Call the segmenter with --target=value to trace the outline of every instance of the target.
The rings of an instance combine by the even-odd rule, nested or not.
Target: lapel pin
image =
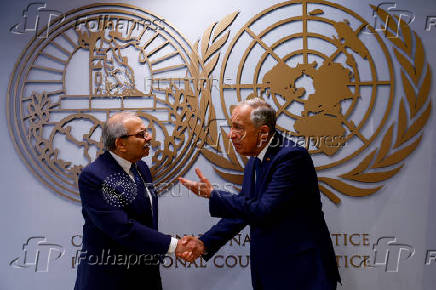
[[[266,159],[266,161],[270,161],[271,160],[268,156]]]

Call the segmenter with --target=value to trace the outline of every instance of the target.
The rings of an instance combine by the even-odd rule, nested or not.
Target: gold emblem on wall
[[[370,195],[380,190],[386,180],[398,173],[407,157],[415,150],[422,138],[422,130],[431,113],[430,87],[432,75],[419,36],[404,22],[375,7],[375,12],[387,25],[385,32],[380,33],[359,15],[343,6],[325,1],[310,1],[300,0],[277,4],[257,14],[232,36],[229,29],[239,13],[232,13],[207,28],[198,42],[192,44],[162,18],[140,8],[124,4],[93,4],[67,12],[50,26],[48,31],[41,30],[25,48],[12,73],[8,89],[7,108],[10,133],[16,149],[33,174],[57,193],[78,202],[77,178],[82,168],[103,151],[100,141],[101,124],[113,113],[124,110],[136,111],[154,132],[151,170],[155,181],[164,190],[194,165],[200,153],[213,164],[218,175],[235,184],[241,184],[245,157],[237,155],[227,137],[228,128],[218,127],[221,116],[230,125],[231,108],[239,101],[255,97],[263,98],[277,109],[278,130],[309,150],[318,171],[320,190],[334,203],[340,203],[339,194],[356,197]],[[213,73],[220,66],[219,98],[222,110],[216,112],[212,101]],[[401,79],[394,80],[395,68],[400,71]],[[230,38],[225,54],[220,53]]]
[[[214,144],[216,140],[206,134],[216,136],[216,127],[209,121],[215,119],[215,113],[210,94],[212,86],[210,75],[220,56],[219,51],[229,35],[225,31],[238,14],[234,13],[221,20],[214,30],[214,37],[201,45],[201,55],[198,51],[198,43],[192,45],[177,31],[163,19],[149,12],[133,6],[121,4],[93,4],[66,13],[64,18],[54,21],[48,31],[40,31],[25,48],[16,65],[10,81],[7,107],[10,132],[16,149],[35,176],[60,195],[78,202],[77,178],[83,167],[103,151],[100,140],[102,123],[114,112],[128,110],[137,112],[152,130],[155,137],[152,142],[153,151],[151,171],[156,183],[164,190],[178,177],[184,175],[196,160],[204,143]],[[46,38],[38,37],[47,34]]]
[[[263,11],[252,18],[236,33],[225,54],[221,68],[220,81],[221,105],[229,126],[232,107],[241,100],[256,97],[264,98],[277,109],[278,130],[309,150],[314,160],[319,178],[319,189],[333,202],[337,204],[341,201],[337,193],[354,197],[371,195],[383,187],[383,182],[392,177],[402,168],[404,159],[415,150],[422,138],[422,130],[428,119],[431,111],[431,101],[429,97],[431,74],[420,38],[404,22],[380,9],[372,7],[378,15],[387,25],[384,33],[380,34],[359,15],[343,6],[325,1],[303,1],[283,2]],[[242,172],[246,158],[237,156],[226,136],[227,132],[223,127],[221,131],[224,147],[204,148],[202,152],[208,160],[217,165],[215,170],[222,178],[237,184],[242,184]],[[387,43],[392,50],[401,73],[401,81],[394,81],[394,66]]]

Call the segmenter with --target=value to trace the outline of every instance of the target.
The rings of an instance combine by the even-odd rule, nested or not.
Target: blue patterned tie
[[[149,197],[146,191],[145,185],[143,180],[137,169],[137,167],[135,163],[132,163],[130,170],[132,173],[134,177],[136,186],[137,186],[138,195],[143,195],[141,196],[145,199],[146,207],[152,211],[153,211],[151,205]]]

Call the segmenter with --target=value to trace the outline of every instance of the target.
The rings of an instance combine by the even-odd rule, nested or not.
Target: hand
[[[195,171],[201,181],[199,182],[192,181],[184,178],[179,178],[179,180],[184,186],[190,190],[195,194],[202,197],[209,198],[213,190],[213,186],[212,186],[207,178],[205,178],[199,168],[196,168]]]
[[[200,256],[205,253],[204,243],[196,237],[192,238],[194,239],[189,240],[187,244],[187,248],[191,250],[191,253],[183,254],[183,258],[186,260],[190,262],[192,262]]]
[[[181,258],[189,262],[192,262],[204,253],[204,246],[203,242],[196,237],[190,236],[186,236],[179,240],[179,241],[176,248],[176,256]]]
[[[192,251],[187,247],[189,241],[195,237],[191,236],[184,236],[182,239],[178,240],[175,252],[176,257],[183,257],[181,256],[185,253],[189,253]],[[186,255],[188,254],[184,254]]]

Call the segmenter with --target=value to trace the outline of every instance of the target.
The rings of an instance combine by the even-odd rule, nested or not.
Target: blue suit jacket
[[[262,163],[262,174],[253,187],[253,168],[254,158],[250,159],[245,168],[242,189],[238,196],[224,191],[214,190],[211,194],[209,204],[210,216],[223,218],[200,238],[204,243],[207,250],[207,260],[230,239],[247,225],[250,225],[250,262],[253,288],[258,289],[294,289],[298,290],[313,289],[333,289],[336,285],[336,281],[340,281],[335,255],[328,229],[324,220],[316,172],[311,157],[307,151],[276,132]]]
[[[152,179],[149,169],[143,161],[137,161],[138,170],[153,196],[153,210],[146,200],[146,192],[135,191],[136,186],[125,171],[119,165],[109,152],[105,152],[85,168],[80,175],[78,184],[82,203],[82,212],[84,217],[82,254],[78,268],[75,290],[87,290],[134,289],[141,286],[147,289],[162,289],[159,268],[159,259],[168,252],[171,236],[158,232],[158,202],[157,197],[151,185]]]

